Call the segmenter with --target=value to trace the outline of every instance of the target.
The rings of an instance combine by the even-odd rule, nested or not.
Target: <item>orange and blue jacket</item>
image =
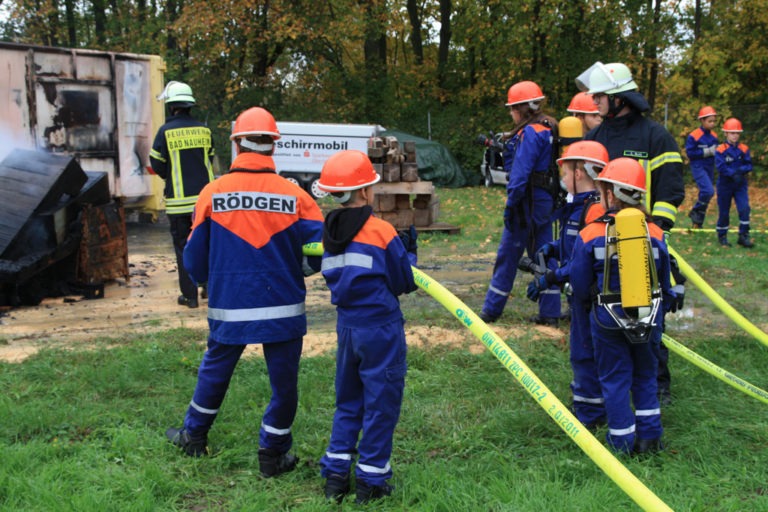
[[[714,157],[703,157],[704,148],[718,145],[718,139],[717,135],[714,131],[699,127],[691,132],[686,138],[685,149],[692,169],[710,172],[714,169]]]
[[[606,226],[611,216],[615,216],[616,210],[609,210],[608,214],[583,228],[576,239],[570,264],[571,271],[570,278],[574,299],[585,306],[592,305],[596,297],[595,291],[602,293],[605,276],[606,234]],[[671,288],[669,254],[664,238],[664,231],[649,221],[647,225],[650,237],[654,261],[665,310],[671,305],[675,295]],[[618,258],[615,253],[610,262],[609,291],[617,294],[621,291],[618,266]],[[614,320],[604,308],[596,308],[595,315],[602,326],[616,326]],[[641,268],[633,271],[641,272]]]
[[[224,344],[242,344],[280,342],[298,338],[306,334],[305,298],[306,292],[304,280],[307,261],[302,254],[302,245],[321,241],[323,217],[318,205],[304,190],[275,174],[273,158],[253,153],[243,153],[235,158],[229,173],[213,181],[201,191],[195,207],[192,230],[184,251],[184,265],[195,281],[208,283],[208,317],[211,339]],[[315,258],[314,271],[319,270],[320,258]]]
[[[715,154],[715,161],[717,170],[720,176],[732,177],[747,174],[753,170],[750,150],[748,146],[742,143],[733,144],[726,142],[717,147]]]
[[[337,306],[338,327],[373,327],[386,324],[402,318],[398,296],[415,290],[416,286],[411,266],[412,261],[396,231],[391,224],[370,214],[370,206],[359,208],[342,208],[329,213],[326,219],[322,265],[322,273],[331,292],[331,302]]]

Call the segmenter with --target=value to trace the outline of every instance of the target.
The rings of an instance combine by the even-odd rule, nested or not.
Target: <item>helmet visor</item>
[[[575,80],[577,86],[580,90],[590,94],[601,93],[616,93],[637,88],[630,74],[629,76],[618,78],[602,63],[598,61],[578,76]]]

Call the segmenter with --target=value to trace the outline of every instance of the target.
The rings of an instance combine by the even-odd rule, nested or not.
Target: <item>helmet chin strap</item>
[[[620,97],[617,98],[619,99],[618,103],[613,100],[618,97],[615,95],[608,95],[609,110],[606,118],[613,118],[627,105],[626,100]]]

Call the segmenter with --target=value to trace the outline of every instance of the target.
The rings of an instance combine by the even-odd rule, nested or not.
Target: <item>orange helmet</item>
[[[710,106],[704,106],[699,110],[698,115],[698,119],[702,119],[706,117],[714,116],[718,115],[717,114],[714,108]]]
[[[545,98],[545,96],[540,88],[535,82],[529,81],[523,81],[515,84],[509,88],[507,102],[505,105],[507,107],[519,104],[526,103],[530,106],[532,110],[538,110],[539,106],[539,102]]]
[[[375,184],[380,180],[380,176],[376,173],[370,160],[365,153],[355,150],[345,150],[336,153],[327,159],[322,168],[318,184],[319,189],[329,192],[337,192],[357,190]]]
[[[568,147],[561,158],[557,159],[557,164],[561,166],[564,161],[573,160],[582,160],[586,171],[593,180],[598,178],[598,174],[606,165],[609,159],[608,151],[600,142],[589,140],[576,141]]]
[[[572,99],[567,109],[568,112],[586,114],[599,114],[599,111],[593,100],[592,95],[585,92],[578,92]]]
[[[620,157],[609,162],[595,180],[608,183],[613,185],[613,191],[615,196],[626,203],[634,205],[640,204],[642,200],[643,195],[646,191],[646,179],[645,172],[642,166],[638,161],[628,157]]]
[[[253,107],[246,110],[239,115],[236,120],[230,138],[232,140],[239,138],[251,136],[266,135],[270,136],[275,140],[280,139],[280,134],[275,120],[271,113],[265,109],[260,107]]]
[[[722,128],[723,132],[743,132],[742,123],[738,119],[734,118],[728,118],[724,123]]]

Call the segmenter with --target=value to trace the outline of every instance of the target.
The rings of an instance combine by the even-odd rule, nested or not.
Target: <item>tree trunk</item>
[[[92,4],[94,19],[94,31],[96,36],[96,40],[99,45],[103,45],[105,43],[106,23],[106,14],[105,12],[106,4],[105,0],[92,0]]]
[[[67,29],[68,39],[68,46],[73,47],[73,48],[77,46],[77,34],[75,18],[75,11],[74,0],[65,0],[65,16]]]
[[[692,98],[699,98],[699,86],[700,82],[698,70],[697,69],[699,65],[698,58],[698,51],[700,43],[702,10],[701,0],[695,0],[694,23],[694,28],[693,33],[694,37],[692,49],[691,92]]]
[[[423,44],[421,36],[422,23],[420,14],[416,0],[407,0],[407,10],[411,26],[411,45],[414,53],[416,65],[423,65]]]
[[[440,0],[440,22],[441,24],[439,36],[438,59],[438,85],[443,89],[446,85],[450,41],[452,35],[451,26],[451,20],[452,4],[451,0]]]
[[[652,30],[647,42],[647,54],[650,65],[649,70],[649,78],[647,96],[648,102],[652,110],[654,109],[659,69],[658,50],[658,35],[661,30],[660,24],[661,14],[661,6],[662,0],[654,0],[653,11],[653,17]]]

